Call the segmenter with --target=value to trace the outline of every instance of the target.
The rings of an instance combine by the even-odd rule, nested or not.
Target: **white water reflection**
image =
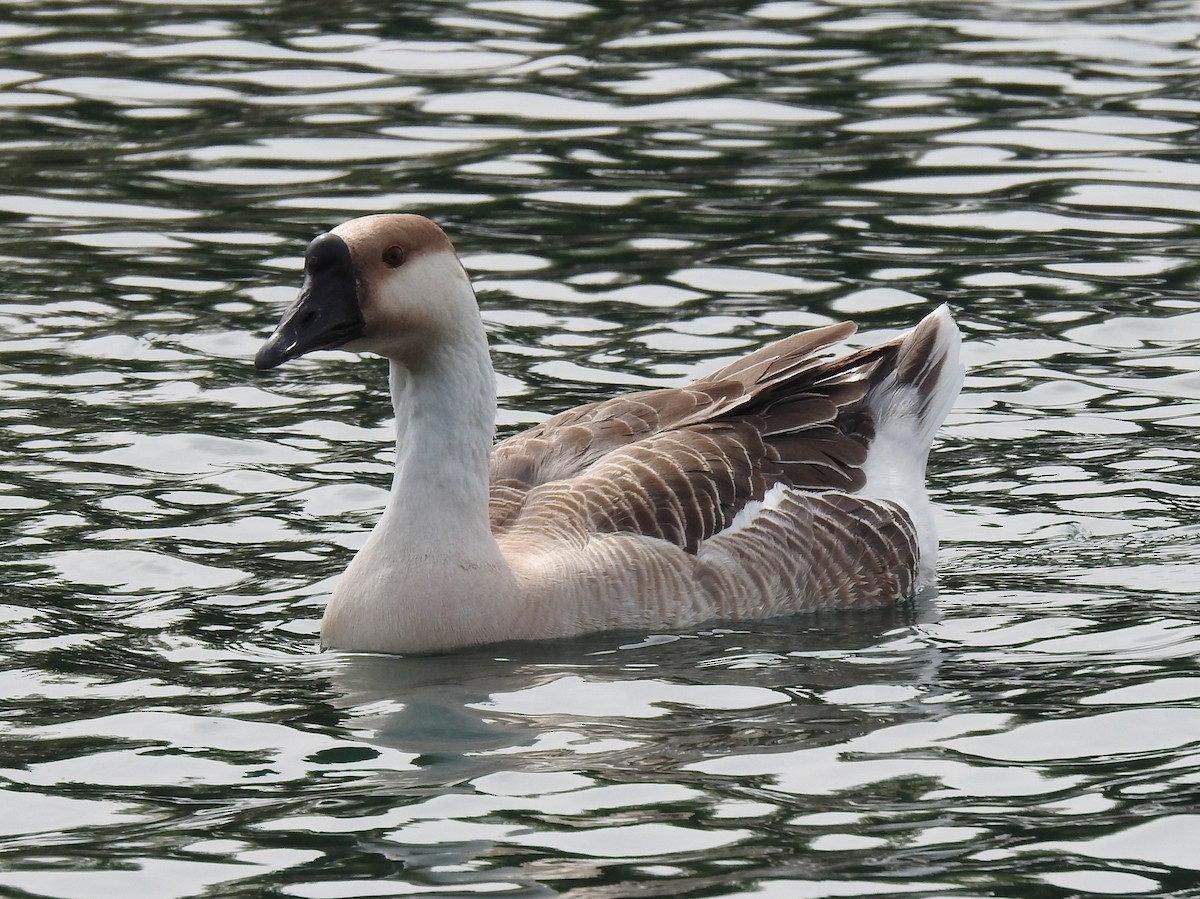
[[[565,122],[587,121],[616,122],[785,122],[798,123],[830,121],[841,117],[835,113],[766,101],[734,98],[678,100],[645,104],[621,105],[516,91],[486,91],[482,92],[461,92],[431,97],[420,104],[423,111],[436,115],[474,115],[486,118],[497,116]]]
[[[1194,847],[1200,836],[1200,815],[1173,815],[1119,830],[1109,835],[1081,841],[1070,850],[1086,857],[1166,866],[1191,870],[1200,870],[1200,859],[1195,856]],[[1030,849],[1055,851],[1065,847],[1050,843],[1035,846]]]
[[[1080,777],[1053,776],[1031,768],[1003,767],[982,767],[948,758],[904,758],[909,752],[924,755],[942,746],[952,749],[963,734],[1009,727],[1011,722],[1003,716],[979,714],[953,715],[939,721],[888,728],[832,746],[767,755],[733,756],[689,766],[701,772],[727,777],[770,776],[772,788],[788,793],[827,795],[842,793],[901,778],[918,778],[942,799],[948,791],[958,798],[983,797],[994,799],[1051,795],[1083,783]]]
[[[547,710],[562,708],[566,704],[578,704],[578,715],[610,719],[619,717],[650,718],[669,714],[670,705],[694,706],[710,709],[745,709],[772,705],[788,701],[786,696],[770,690],[749,687],[697,686],[690,687],[652,680],[642,680],[626,683],[596,683],[573,677],[567,677],[513,694],[493,693],[487,701],[477,707],[487,711],[538,715]]]

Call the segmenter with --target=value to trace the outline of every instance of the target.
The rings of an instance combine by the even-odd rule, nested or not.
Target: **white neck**
[[[458,345],[441,347],[419,371],[412,371],[393,361],[390,365],[391,394],[396,417],[396,468],[390,497],[379,526],[392,550],[414,558],[447,558],[482,553],[486,558],[498,553],[490,529],[488,515],[488,470],[496,410],[494,376],[481,323],[477,333],[465,335]]]
[[[397,453],[394,483],[383,515],[335,589],[322,624],[322,640],[328,647],[391,652],[418,651],[499,640],[513,625],[518,599],[517,581],[491,533],[488,507],[489,462],[496,407],[493,373],[482,323],[476,318],[416,367],[391,362],[391,388],[396,417]]]

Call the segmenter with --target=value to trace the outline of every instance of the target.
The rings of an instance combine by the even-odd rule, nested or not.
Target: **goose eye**
[[[404,263],[405,259],[405,250],[400,246],[394,245],[387,248],[382,255],[382,261],[390,267],[398,267]]]

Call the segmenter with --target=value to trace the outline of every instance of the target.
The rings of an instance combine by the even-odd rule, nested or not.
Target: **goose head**
[[[353,219],[313,239],[306,251],[304,276],[299,295],[255,357],[256,369],[269,369],[314,350],[333,349],[375,353],[416,368],[429,353],[455,335],[478,325],[479,316],[470,283],[449,239],[437,225],[422,216],[409,214],[384,214]]]

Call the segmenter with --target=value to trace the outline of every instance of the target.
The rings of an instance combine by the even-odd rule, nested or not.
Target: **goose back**
[[[730,527],[738,513],[777,484],[808,491],[854,491],[863,485],[870,430],[869,412],[861,403],[877,370],[894,368],[900,340],[837,357],[823,352],[856,330],[847,322],[798,334],[768,345],[687,386],[638,392],[570,410],[495,445],[491,458],[489,511],[494,532],[514,537],[527,533],[585,542],[592,534],[625,533],[660,538],[692,554],[702,543]]]

